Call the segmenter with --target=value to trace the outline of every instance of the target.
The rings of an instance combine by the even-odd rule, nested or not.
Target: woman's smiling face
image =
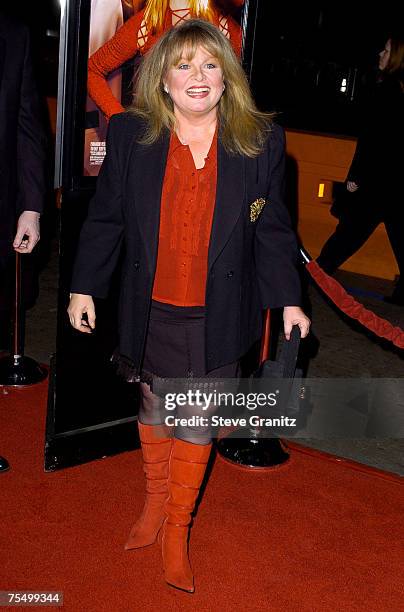
[[[217,58],[212,57],[208,51],[200,46],[192,59],[181,58],[177,64],[169,69],[164,80],[164,83],[173,102],[175,111],[187,116],[200,116],[215,112],[224,90],[223,73]]]

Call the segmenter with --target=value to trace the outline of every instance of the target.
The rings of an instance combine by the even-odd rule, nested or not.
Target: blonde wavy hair
[[[134,95],[134,102],[127,110],[145,119],[147,128],[140,142],[144,144],[152,144],[159,138],[163,129],[174,130],[176,123],[173,103],[170,96],[164,92],[164,78],[170,68],[177,65],[181,58],[192,59],[199,47],[203,47],[210,54],[217,59],[221,67],[226,87],[218,104],[218,119],[221,132],[221,140],[226,150],[230,153],[256,157],[262,149],[271,125],[273,114],[260,112],[256,107],[252,97],[246,76],[228,40],[217,27],[204,20],[193,19],[171,29],[162,36],[145,56],[140,69]]]
[[[163,28],[166,13],[170,6],[170,0],[148,0],[145,8],[144,19],[148,27],[154,32],[160,32]],[[189,0],[189,6],[191,15],[197,18],[202,18],[212,22],[213,20],[214,11],[210,7],[210,0]]]

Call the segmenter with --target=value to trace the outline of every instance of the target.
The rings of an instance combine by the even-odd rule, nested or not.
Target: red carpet
[[[123,547],[131,525],[142,506],[144,484],[139,450],[54,473],[44,473],[43,464],[47,383],[29,389],[0,391],[0,451],[11,463],[12,471],[0,474],[1,498],[1,542],[0,589],[64,591],[64,611],[69,612],[124,612],[172,610],[208,611],[345,612],[400,610],[403,604],[403,487],[398,477],[390,479],[295,450],[289,464],[273,472],[255,473],[237,469],[217,458],[196,518],[191,539],[191,561],[195,575],[196,591],[193,596],[170,588],[163,582],[159,545],[136,551],[124,551]]]

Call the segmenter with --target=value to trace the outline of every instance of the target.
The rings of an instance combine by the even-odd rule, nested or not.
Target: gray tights
[[[163,423],[166,416],[174,413],[165,410],[161,398],[151,392],[150,387],[147,383],[140,382],[141,396],[141,400],[138,418],[141,423],[149,425],[157,425]],[[198,424],[197,422],[196,426],[188,425],[178,425],[170,429],[174,431],[174,437],[193,444],[205,445],[210,443],[212,438],[212,431],[210,425]],[[188,405],[183,406],[178,406],[174,414],[175,418],[188,419],[193,415],[198,416],[209,417],[217,411],[216,405],[207,410],[202,410],[202,406]]]

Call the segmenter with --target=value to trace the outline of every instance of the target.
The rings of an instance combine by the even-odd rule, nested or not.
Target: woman
[[[281,196],[284,158],[284,138],[280,129],[255,108],[244,73],[227,39],[214,25],[202,20],[192,20],[164,34],[145,58],[138,81],[136,98],[132,111],[112,117],[109,127],[107,154],[98,179],[97,190],[81,235],[71,289],[70,322],[78,330],[89,333],[96,323],[92,296],[105,297],[122,241],[126,244],[119,317],[120,337],[118,364],[131,380],[141,380],[142,400],[138,423],[147,482],[147,495],[143,513],[132,529],[126,548],[139,548],[153,543],[162,526],[162,551],[166,582],[191,593],[195,589],[187,552],[188,527],[211,450],[210,428],[176,427],[172,439],[163,429],[160,402],[150,386],[155,377],[205,378],[237,377],[239,360],[262,335],[262,308],[283,308],[284,327],[287,340],[294,324],[299,325],[303,337],[308,334],[309,322],[300,307],[300,284],[296,268],[297,246]],[[197,407],[183,406],[176,411],[180,418],[199,413]]]
[[[384,223],[400,272],[399,281],[391,297],[384,300],[404,306],[404,243],[403,238],[404,216],[404,191],[402,177],[404,163],[404,38],[390,37],[379,55],[380,81],[367,109],[365,109],[363,124],[347,180],[346,189],[351,193],[357,192],[350,207],[344,210],[335,232],[325,244],[317,261],[326,272],[332,274],[363,245],[380,223]]]
[[[88,94],[108,119],[114,114],[124,110],[122,105],[113,94],[108,85],[107,78],[108,74],[120,67],[139,52],[143,55],[148,51],[163,33],[172,27],[183,23],[192,16],[206,19],[217,25],[230,40],[237,54],[241,54],[241,33],[240,26],[229,16],[222,15],[219,11],[211,7],[209,1],[203,0],[148,0],[145,7],[126,22],[109,41],[90,57],[88,65]]]

